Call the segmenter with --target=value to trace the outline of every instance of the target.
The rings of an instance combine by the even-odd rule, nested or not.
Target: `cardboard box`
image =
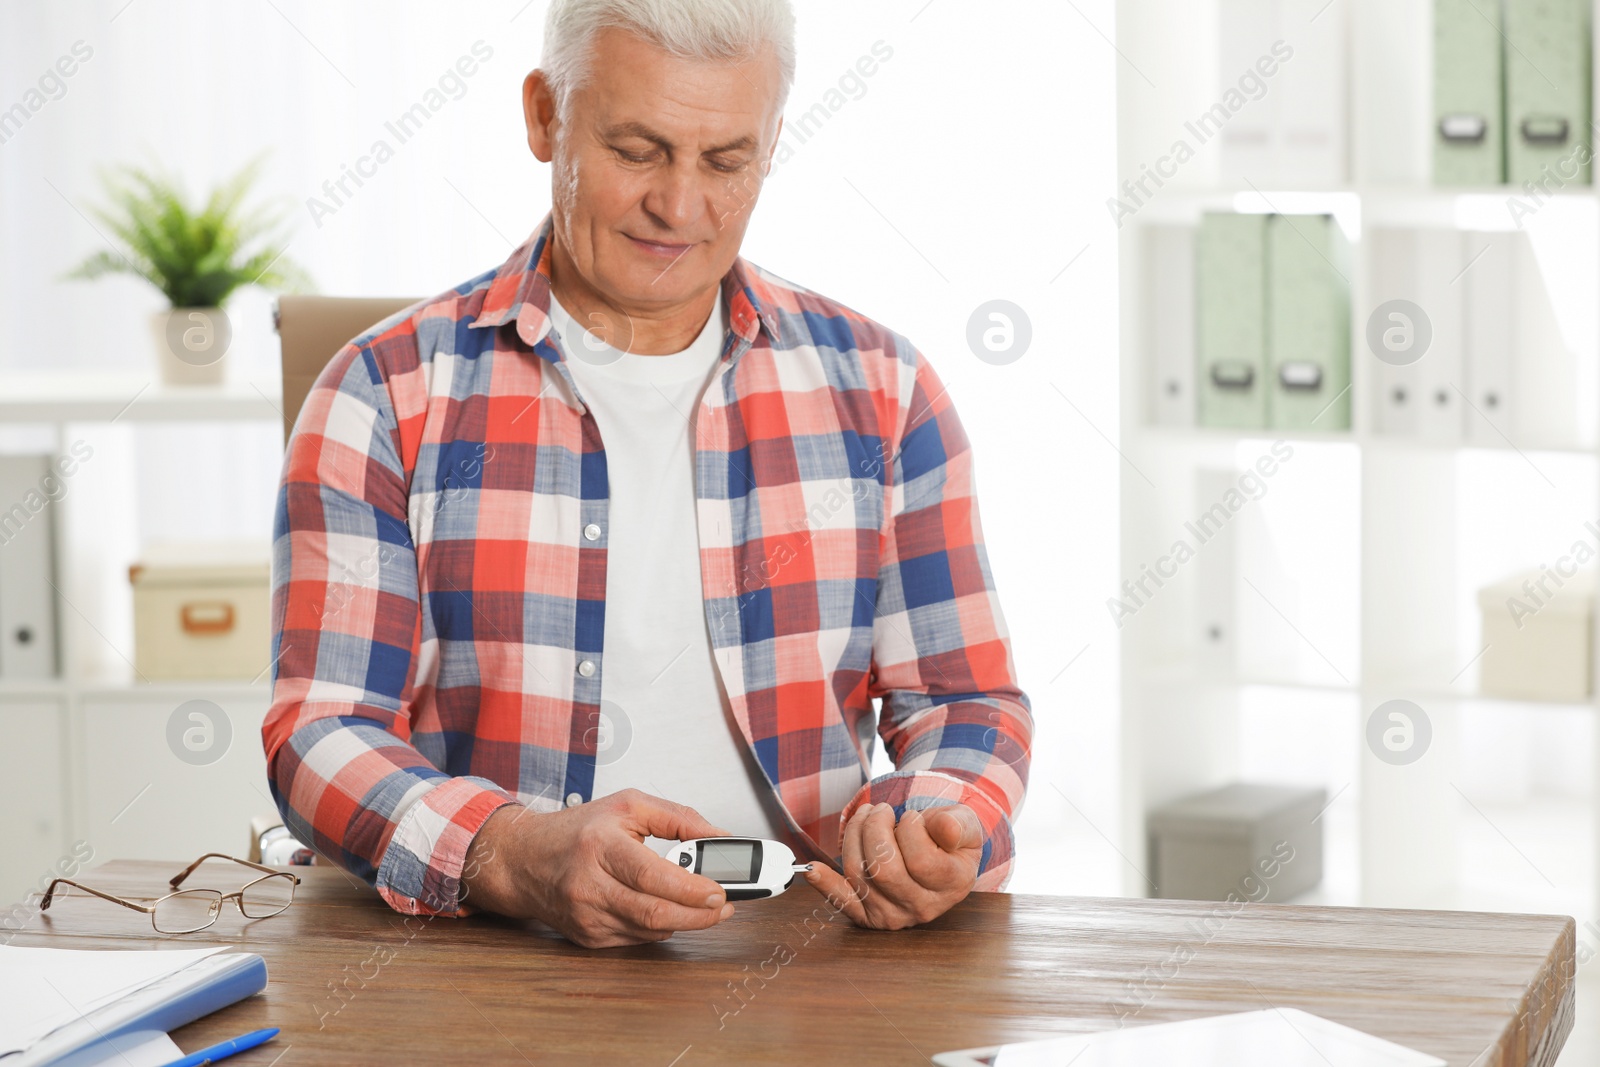
[[[1157,888],[1154,895],[1169,899],[1227,900],[1230,894],[1247,901],[1281,903],[1318,885],[1322,876],[1322,828],[1318,816],[1328,801],[1324,789],[1245,783],[1236,783],[1214,790],[1189,796],[1151,810],[1147,817],[1150,875]]]
[[[221,546],[171,546],[152,550],[128,571],[134,597],[135,668],[141,680],[256,679],[270,664],[270,567],[265,551]]]
[[[1478,600],[1483,622],[1482,640],[1487,647],[1480,660],[1480,690],[1484,695],[1509,699],[1563,702],[1587,702],[1592,691],[1592,653],[1595,576],[1592,570],[1580,570],[1568,578],[1555,571],[1543,569],[1516,574],[1479,591]]]
[[[1226,901],[1230,894],[1247,901],[1283,903],[1322,882],[1322,822],[1316,820],[1328,800],[1327,790],[1238,782],[1177,800],[1151,810],[1146,822],[1150,849],[1150,878],[1158,888],[1154,895],[1177,901]]]

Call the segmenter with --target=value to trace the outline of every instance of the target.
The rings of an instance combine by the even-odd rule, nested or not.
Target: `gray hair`
[[[790,0],[553,0],[546,19],[542,68],[555,96],[559,115],[566,116],[571,95],[587,74],[593,37],[608,26],[624,29],[679,58],[707,60],[748,59],[770,44],[778,58],[781,76],[779,106],[786,102],[795,74],[795,19]]]

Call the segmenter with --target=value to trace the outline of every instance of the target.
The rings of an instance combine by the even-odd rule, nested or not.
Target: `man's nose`
[[[675,234],[697,220],[704,204],[704,192],[700,176],[684,167],[674,166],[661,173],[647,195],[644,204],[647,211]]]

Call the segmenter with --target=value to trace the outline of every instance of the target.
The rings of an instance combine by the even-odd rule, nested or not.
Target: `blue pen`
[[[280,1032],[278,1027],[258,1030],[198,1051],[165,1065],[165,1067],[202,1067],[242,1051],[247,1050],[268,1041]]]

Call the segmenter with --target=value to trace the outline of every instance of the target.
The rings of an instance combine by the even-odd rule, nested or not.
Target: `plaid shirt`
[[[514,802],[548,813],[591,799],[605,658],[608,478],[604,447],[550,326],[549,218],[501,267],[390,318],[348,344],[324,370],[301,410],[287,452],[276,510],[273,575],[274,695],[263,729],[272,794],[291,832],[375,886],[392,908],[411,913],[464,915],[459,882],[471,839],[494,810]],[[843,822],[864,802],[920,809],[960,801],[975,810],[986,832],[978,888],[1001,889],[1013,863],[1012,821],[1023,799],[1032,731],[1031,704],[1015,683],[1009,643],[982,541],[968,442],[940,379],[907,340],[839,305],[738,260],[722,284],[730,331],[695,420],[696,494],[705,613],[717,669],[739,730],[784,808],[801,852],[838,861]],[[874,697],[883,704],[875,725],[898,770],[868,781]]]

